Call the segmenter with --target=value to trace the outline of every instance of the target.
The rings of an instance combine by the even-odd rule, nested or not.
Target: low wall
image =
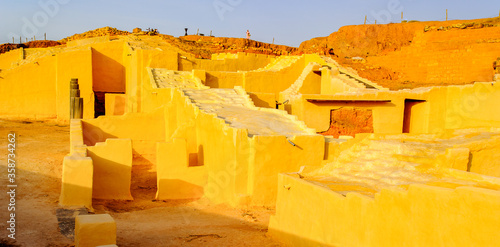
[[[498,243],[496,237],[500,224],[500,191],[473,187],[460,187],[453,189],[413,184],[407,190],[395,189],[384,189],[373,198],[356,193],[348,193],[345,197],[327,188],[310,183],[295,176],[279,174],[276,215],[271,217],[269,227],[269,235],[293,246],[473,246],[494,246]]]
[[[60,200],[60,205],[65,206],[84,206],[90,209],[92,208],[92,198],[124,200],[133,200],[130,192],[132,157],[132,148],[130,139],[106,139],[105,142],[100,142],[93,146],[88,146],[84,144],[84,135],[83,120],[75,119],[70,122],[70,153],[64,159],[61,191]]]

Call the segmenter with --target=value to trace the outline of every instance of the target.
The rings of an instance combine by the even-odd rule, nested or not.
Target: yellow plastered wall
[[[84,147],[83,135],[82,122],[80,119],[72,119],[70,122],[70,155],[78,151],[80,147]],[[85,149],[82,156],[86,156],[86,151]]]
[[[429,116],[430,108],[429,110],[431,104],[427,101],[417,101],[405,100],[404,104],[404,108],[403,133],[428,133],[429,131],[428,124],[429,126]]]
[[[189,166],[188,161],[188,156],[186,148],[186,141],[183,139],[173,139],[172,142],[165,143],[157,142],[157,160],[156,164],[157,168],[157,187],[156,200],[171,200],[186,199],[201,198],[203,195],[203,187],[207,181],[206,166]]]
[[[345,197],[328,189],[289,175],[280,174],[279,178],[276,216],[272,216],[269,225],[269,234],[274,237],[293,246],[478,246],[495,246],[500,225],[500,191],[471,187],[460,187],[453,189],[414,184],[409,186],[408,191],[397,189],[384,189],[373,198],[367,197],[357,193],[349,193]]]
[[[98,92],[104,92],[125,93],[125,77],[126,79],[125,68],[123,59],[124,47],[124,42],[120,41],[112,41],[101,43],[93,44],[91,49],[92,53],[92,63],[93,91]]]
[[[61,183],[61,191],[59,201],[60,206],[84,206],[91,210],[92,208],[93,175],[93,160],[89,157],[85,157],[78,154],[70,154],[64,158]]]
[[[249,192],[252,196],[252,203],[260,205],[268,205],[269,202],[275,202],[276,198],[277,179],[280,172],[287,170],[292,172],[299,171],[301,166],[319,166],[324,157],[324,146],[325,144],[324,137],[319,135],[314,135],[310,136],[297,136],[288,139],[284,136],[254,136],[251,141],[253,159],[249,169]]]
[[[315,150],[324,150],[324,138],[318,135],[300,136],[289,139],[298,145],[293,147],[283,136],[256,137],[249,137],[246,129],[237,129],[228,126],[223,119],[199,110],[179,89],[161,89],[171,93],[171,101],[165,104],[165,131],[167,144],[158,144],[158,167],[166,165],[171,169],[181,169],[188,172],[184,175],[176,175],[180,181],[174,181],[175,177],[171,175],[157,175],[170,180],[171,184],[167,183],[159,186],[170,186],[174,183],[186,183],[198,185],[203,185],[204,196],[216,203],[227,203],[234,206],[241,205],[271,205],[275,204],[277,173],[284,171],[294,172],[299,170],[302,165],[320,165],[323,158],[323,151],[319,152]],[[165,157],[164,153],[172,153],[169,149],[177,150],[179,157]],[[171,168],[175,164],[182,164],[177,166],[182,168]],[[288,157],[282,157],[286,153]]]
[[[302,86],[299,91],[302,94],[320,94],[321,92],[321,85],[322,87],[321,80],[322,76],[321,74],[317,74],[313,71],[314,72],[309,73],[302,83]]]
[[[55,57],[45,57],[34,62],[23,65],[1,73],[0,84],[0,115],[17,117],[40,118],[56,118],[57,111],[56,110],[56,61]],[[69,90],[69,79],[68,81],[68,92]],[[69,96],[67,101],[69,102]]]
[[[122,94],[105,93],[105,110],[106,116],[117,116],[122,115],[125,113],[126,103],[126,95]]]
[[[155,50],[147,50],[139,49],[133,50],[127,47],[124,60],[126,61],[127,67],[127,83],[126,87],[127,99],[127,105],[126,112],[150,112],[155,110],[163,105],[165,99],[161,98],[157,98],[159,90],[153,89],[151,83],[148,68],[165,68],[171,70],[178,70],[178,65],[179,53],[169,50],[165,51]]]
[[[278,71],[250,71],[244,73],[244,89],[249,92],[253,92],[272,93],[278,94],[280,92],[285,90],[297,80],[301,74],[306,65],[306,58],[303,56],[288,67],[282,69]]]
[[[447,87],[446,106],[446,129],[451,129],[477,127],[500,127],[500,111],[499,107],[494,107],[500,103],[500,91],[499,87],[493,86],[491,82],[485,82],[483,83],[475,83],[474,85],[460,86],[451,86]]]
[[[128,46],[125,46],[124,50],[124,54],[130,54],[130,56],[123,57],[126,68],[125,75],[126,73],[126,88],[125,92],[126,96],[126,105],[125,112],[128,113],[134,112],[138,112],[139,103],[140,97],[140,84],[142,77],[142,71],[140,66],[142,66],[142,60],[138,57],[143,54],[141,49],[135,50]]]
[[[100,117],[96,119],[88,119],[83,121],[82,126],[84,143],[89,146],[93,146],[98,142],[103,142],[110,138],[124,138],[132,140],[133,155],[136,157],[140,156],[154,163],[156,152],[156,142],[160,142],[165,141],[165,124],[164,120],[163,109],[160,108],[153,112],[147,113],[128,113],[122,116]]]
[[[236,86],[243,86],[244,82],[244,73],[238,72],[226,72],[212,71],[208,71],[206,74],[206,78],[205,85],[210,87],[213,88],[233,88]]]
[[[165,89],[170,93],[171,101],[165,105],[165,140],[170,140],[177,138],[186,140],[186,146],[188,158],[188,164],[194,166],[203,164],[203,159],[198,159],[199,153],[199,148],[197,138],[197,134],[198,130],[196,126],[196,119],[199,113],[199,109],[192,104],[190,100],[186,97],[177,89]]]
[[[94,168],[93,179],[93,198],[102,199],[129,200],[133,199],[130,192],[132,165],[132,141],[129,139],[108,139],[104,142],[98,143],[94,146],[87,147],[87,155],[92,159]]]
[[[23,47],[18,49],[12,50],[2,54],[0,54],[0,70],[1,68],[0,74],[4,71],[6,71],[15,66],[17,66],[17,63],[23,59],[24,57],[24,51]]]
[[[206,168],[208,180],[204,188],[204,195],[215,203],[227,203],[234,206],[242,203],[246,203],[251,195],[247,191],[248,170],[250,160],[251,148],[248,142],[248,138],[246,130],[237,129],[228,127],[222,119],[216,118],[211,114],[200,113],[197,124],[198,128],[199,149],[202,150],[203,163]]]
[[[2,73],[2,87],[0,87],[0,94],[6,94],[2,98],[7,102],[0,107],[0,113],[7,115],[14,115],[23,117],[38,118],[56,118],[61,122],[69,122],[69,83],[72,78],[79,78],[80,94],[84,101],[84,118],[94,118],[94,90],[101,91],[112,91],[123,92],[124,82],[122,75],[124,72],[121,58],[123,54],[123,42],[109,42],[100,44],[93,44],[94,48],[88,45],[75,50],[66,51],[53,56],[44,57],[36,60],[35,62],[22,65]],[[0,59],[1,62],[12,59]],[[114,68],[121,68],[119,72]],[[4,90],[10,94],[3,93]]]
[[[240,131],[227,126],[222,119],[218,119],[215,115],[202,112],[186,97],[177,89],[161,89],[170,93],[170,101],[165,106],[165,128],[167,144],[158,143],[158,172],[165,166],[169,167],[178,164],[174,174],[158,174],[159,179],[164,178],[164,182],[159,181],[159,186],[171,187],[174,182],[183,184],[187,183],[202,187],[203,195],[217,203],[224,202],[235,205],[235,187],[236,175],[234,171],[238,166],[246,170],[249,163],[237,164],[235,156],[235,145],[232,133]],[[175,149],[180,157],[166,157],[164,153],[160,154],[160,150]],[[237,174],[241,181],[246,181],[247,172]],[[165,195],[170,197],[187,195],[183,192]],[[161,160],[175,160],[174,164],[165,162]],[[198,187],[191,187],[197,189],[191,197],[198,194]],[[179,171],[187,171],[187,174],[180,174]],[[242,189],[246,194],[246,187]],[[175,176],[180,181],[175,181]]]
[[[94,94],[92,88],[93,83],[92,72],[92,53],[90,48],[86,48],[82,50],[70,51],[62,53],[56,55],[57,61],[57,72],[56,76],[57,80],[56,86],[57,90],[57,96],[56,100],[57,108],[57,115],[58,121],[64,122],[69,121],[69,117],[70,109],[69,105],[70,89],[70,80],[77,77],[79,81],[80,95],[83,99],[84,104],[83,109],[84,110],[83,119],[94,118]]]
[[[184,58],[179,59],[179,70],[184,71],[190,71],[194,69],[202,69],[208,71],[224,71],[228,72],[247,71],[255,70],[261,68],[265,66],[272,60],[273,56],[258,54],[248,53],[244,53],[240,52],[236,54],[213,54],[210,60],[206,59]]]
[[[276,94],[272,93],[256,93],[248,92],[248,94],[253,102],[255,106],[260,107],[269,108],[273,108],[273,110],[276,106],[276,100],[277,102]]]
[[[333,96],[325,95],[303,95],[298,99],[291,100],[287,109],[289,113],[296,115],[310,127],[315,129],[319,132],[328,130],[330,121],[330,110],[342,107],[359,107],[373,110],[374,133],[402,133],[404,124],[409,124],[409,133],[436,133],[448,129],[454,129],[478,127],[500,127],[500,108],[494,107],[500,98],[500,87],[489,82],[488,83],[477,83],[473,85],[440,87],[435,87],[410,91],[382,92],[375,94],[357,94],[349,95],[345,94]],[[391,102],[382,103],[378,102],[362,102],[367,100],[390,100]],[[329,102],[314,102],[314,99],[325,100],[332,100]],[[407,109],[405,117],[405,107]]]
[[[328,130],[330,126],[331,110],[339,109],[343,107],[350,107],[366,109],[371,109],[373,112],[373,128],[375,133],[401,133],[403,124],[404,100],[399,97],[390,97],[391,102],[367,102],[363,100],[374,99],[372,95],[358,95],[357,97],[339,98],[333,98],[327,95],[323,98],[319,95],[301,95],[299,99],[291,100],[289,108],[289,113],[297,116],[299,120],[304,121],[307,126],[314,129],[318,132],[322,132]],[[324,98],[324,100],[333,99],[329,102],[308,101],[307,98],[320,99]],[[380,94],[376,98],[384,99],[388,96]]]

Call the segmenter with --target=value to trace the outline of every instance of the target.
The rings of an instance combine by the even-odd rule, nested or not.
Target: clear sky
[[[245,37],[246,29],[250,30],[252,39],[271,43],[274,37],[275,43],[299,47],[301,42],[316,37],[328,35],[342,26],[363,24],[366,15],[370,24],[378,18],[378,23],[401,22],[401,11],[404,11],[404,20],[445,20],[447,8],[449,12],[449,19],[473,19],[499,16],[500,0],[460,0],[450,1],[412,0],[309,0],[175,0],[148,0],[138,1],[116,0],[0,0],[0,43],[12,42],[13,35],[19,43],[19,37],[35,36],[41,40],[46,32],[47,39],[58,40],[71,35],[107,26],[129,31],[136,27],[145,29],[149,27],[158,29],[160,33],[176,36],[184,35],[184,28],[189,28],[189,34],[195,34],[198,28],[200,33],[207,35],[212,31],[213,35],[227,37]]]

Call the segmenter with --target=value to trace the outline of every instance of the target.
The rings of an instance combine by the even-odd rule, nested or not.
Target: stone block
[[[97,215],[80,215],[76,217],[75,222],[75,247],[92,247],[104,245],[109,245],[113,246],[116,242],[116,224],[113,218],[108,214],[101,214]]]
[[[65,206],[84,206],[90,209],[92,208],[93,173],[93,162],[91,158],[87,157],[82,157],[78,155],[71,155],[65,157],[63,162],[62,181],[61,193],[59,201],[60,205]]]

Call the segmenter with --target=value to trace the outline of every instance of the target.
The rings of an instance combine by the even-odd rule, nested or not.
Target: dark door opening
[[[94,92],[94,99],[95,97],[94,104],[94,109],[95,115],[94,113],[94,118],[96,118],[100,116],[104,116],[105,114],[105,92]]]
[[[404,111],[403,128],[403,133],[410,133],[414,132],[411,130],[415,129],[416,125],[415,120],[416,122],[415,116],[411,116],[416,112],[413,111],[415,106],[422,103],[426,102],[425,100],[407,99],[405,99]]]

